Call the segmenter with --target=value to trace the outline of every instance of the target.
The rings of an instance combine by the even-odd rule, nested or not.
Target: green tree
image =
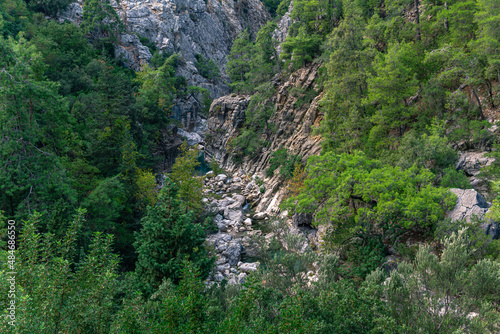
[[[58,85],[43,78],[43,63],[37,50],[24,39],[17,42],[0,38],[0,51],[3,55],[0,65],[3,69],[0,73],[0,141],[0,176],[1,184],[0,207],[9,217],[25,218],[36,211],[48,214],[43,220],[62,223],[67,220],[68,212],[74,209],[76,194],[66,173],[62,167],[58,154],[66,152],[72,141],[68,139],[72,122],[68,115],[67,102],[57,93]]]
[[[69,226],[63,238],[59,238],[50,233],[41,234],[37,232],[40,215],[35,214],[26,222],[18,239],[18,249],[16,253],[16,325],[15,330],[3,320],[0,326],[2,333],[36,333],[59,332],[102,333],[108,331],[112,317],[114,304],[113,299],[116,292],[118,257],[112,253],[112,237],[97,233],[93,236],[89,252],[82,254],[77,262],[77,242],[80,229],[84,221],[84,210],[79,210]],[[6,284],[9,270],[5,267],[6,261],[2,261],[0,276],[2,280],[2,304],[6,304],[8,286]],[[2,250],[2,256],[6,256]]]
[[[178,58],[178,55],[173,55],[166,59],[162,66],[157,69],[154,69],[145,64],[140,73],[137,73],[137,81],[140,85],[138,96],[139,101],[148,108],[150,113],[154,113],[158,110],[162,112],[163,117],[172,115],[172,111],[173,101],[176,95],[176,84],[175,69],[174,65]]]
[[[188,148],[186,140],[184,141],[180,148],[180,153],[177,157],[173,166],[172,167],[172,172],[170,175],[171,180],[175,182],[179,188],[178,193],[178,197],[182,202],[182,207],[187,211],[192,210],[197,213],[201,212],[203,205],[201,200],[203,195],[203,183],[201,178],[196,175],[196,168],[201,164],[198,160],[199,151],[196,147],[192,148]]]
[[[484,72],[485,82],[487,86],[489,95],[490,105],[495,108],[495,103],[493,93],[493,81],[500,81],[500,33],[498,27],[498,23],[500,20],[500,13],[498,1],[492,0],[481,0],[477,2],[479,9],[475,14],[475,21],[479,28],[477,32],[478,36],[477,40],[471,41],[470,45],[474,48],[475,52],[485,58],[487,63],[484,67]]]
[[[246,79],[251,87],[257,87],[270,81],[273,75],[278,72],[279,66],[278,55],[276,51],[276,43],[272,36],[277,26],[274,22],[269,22],[260,28],[257,34],[250,63],[251,70],[245,74]]]
[[[325,96],[322,101],[322,109],[325,113],[325,117],[321,124],[321,131],[323,135],[323,149],[341,152],[351,152],[355,149],[361,149],[371,126],[370,122],[371,110],[363,101],[368,93],[367,79],[372,70],[371,65],[374,56],[369,44],[364,41],[363,23],[359,9],[351,3],[344,4],[345,18],[333,32],[328,42],[328,47],[331,51],[327,65],[328,76],[325,86]]]
[[[207,256],[207,252],[203,245],[205,237],[205,231],[200,224],[195,223],[196,219],[195,214],[191,211],[185,213],[181,206],[181,202],[178,198],[178,187],[170,180],[166,178],[164,187],[160,191],[157,204],[147,209],[147,213],[142,220],[142,229],[137,235],[134,245],[138,254],[136,269],[137,277],[144,286],[144,291],[149,294],[153,293],[164,279],[170,278],[174,282],[178,284],[184,262],[186,258],[194,264],[200,271],[202,277],[206,279],[213,263],[213,259]]]
[[[0,34],[5,38],[9,37],[7,36],[16,37],[18,33],[24,30],[28,24],[29,20],[30,14],[26,7],[26,2],[19,0],[5,0],[0,3]]]
[[[500,297],[500,271],[497,263],[490,260],[481,260],[471,265],[471,243],[468,239],[464,229],[442,240],[444,248],[440,258],[433,254],[429,246],[421,246],[416,256],[415,264],[403,263],[399,264],[398,269],[392,272],[387,289],[388,305],[396,322],[406,327],[406,333],[418,333],[423,330],[427,333],[456,333],[463,330],[475,333],[490,333],[495,331],[500,320],[500,316],[493,303]]]
[[[107,44],[117,42],[118,34],[123,29],[123,25],[109,0],[89,0],[84,2],[83,9],[83,15],[80,27],[88,37],[91,42],[98,49],[109,47]]]
[[[414,108],[411,104],[409,98],[416,94],[418,89],[418,82],[416,78],[416,64],[419,60],[414,48],[411,44],[391,44],[386,55],[379,55],[374,63],[374,73],[367,78],[369,92],[367,102],[376,105],[377,109],[371,118],[371,121],[374,125],[370,134],[370,143],[377,148],[386,147],[391,145],[390,131],[395,130],[401,136],[408,124],[414,112]]]
[[[284,66],[287,68],[291,65],[292,69],[297,69],[313,61],[313,59],[320,55],[320,47],[323,40],[321,36],[313,34],[309,34],[305,27],[300,27],[298,34],[294,37],[288,35],[286,40],[281,44],[282,50],[280,57],[281,59],[286,61]]]
[[[246,81],[246,75],[250,72],[251,68],[250,60],[253,55],[253,46],[248,29],[246,29],[240,33],[232,45],[230,55],[228,56],[228,60],[226,72],[231,80],[233,82],[229,85],[233,90],[239,93],[245,93],[252,89],[251,88]]]
[[[420,169],[415,166],[403,171],[398,167],[384,166],[377,160],[369,160],[362,152],[356,152],[352,155],[345,154],[337,155],[329,152],[321,156],[310,156],[307,166],[308,177],[298,196],[287,199],[283,206],[295,212],[314,214],[316,225],[323,224],[331,227],[330,239],[334,244],[342,243],[356,236],[366,236],[380,228],[384,237],[393,237],[407,229],[427,229],[444,217],[446,211],[455,205],[455,196],[446,189],[433,187],[434,174],[425,169]]]

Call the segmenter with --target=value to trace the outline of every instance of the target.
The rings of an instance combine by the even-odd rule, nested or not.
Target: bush
[[[301,162],[301,156],[299,155],[288,154],[286,148],[282,147],[276,151],[271,155],[270,164],[269,168],[266,171],[266,176],[269,177],[273,176],[275,170],[280,168],[280,174],[285,180],[290,179],[293,175],[294,170],[296,164]]]
[[[342,243],[355,236],[360,236],[380,230],[385,237],[395,236],[407,229],[428,229],[444,217],[445,213],[455,205],[456,196],[446,189],[433,186],[434,175],[430,171],[413,166],[405,171],[398,167],[384,166],[377,160],[370,160],[362,153],[336,155],[329,152],[321,156],[311,156],[308,161],[307,168],[308,177],[299,194],[286,200],[283,204],[283,208],[296,212],[314,214],[316,224],[331,225],[335,233],[329,235],[333,243]]]

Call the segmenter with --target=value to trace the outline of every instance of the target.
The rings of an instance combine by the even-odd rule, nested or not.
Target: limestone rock
[[[256,36],[259,29],[270,17],[263,3],[259,0],[122,0],[111,0],[111,4],[126,27],[126,32],[118,37],[118,44],[115,50],[115,56],[123,58],[127,66],[136,71],[151,60],[152,54],[148,47],[141,42],[141,38],[145,38],[161,52],[182,55],[176,70],[176,75],[185,77],[190,85],[202,87],[208,90],[214,99],[230,92],[225,71],[229,53],[234,40],[241,31],[248,28],[252,36]],[[201,96],[188,96],[190,97],[176,99],[173,110],[174,118],[181,120],[188,131],[195,129],[201,107]],[[67,20],[78,25],[82,21],[84,0],[77,0],[58,16],[60,22]],[[197,61],[196,57],[199,53],[206,59],[211,59],[219,68],[220,78],[207,78],[202,76],[195,65]]]
[[[266,218],[268,216],[266,212],[260,212],[256,213],[253,217],[253,219],[258,220],[262,220]]]
[[[462,152],[456,165],[456,170],[463,170],[467,176],[477,176],[481,169],[492,164],[496,160],[493,158],[485,156],[489,152]]]
[[[185,139],[186,139],[187,143],[189,146],[193,146],[197,144],[199,144],[203,142],[203,139],[198,133],[194,132],[188,132],[182,129],[179,129],[178,131],[178,135],[179,135]]]
[[[209,112],[210,116],[206,123],[208,127],[205,136],[205,156],[208,161],[216,160],[219,166],[232,173],[236,173],[242,170],[248,175],[253,175],[251,183],[247,183],[243,191],[248,201],[260,212],[266,211],[271,214],[279,212],[279,206],[285,194],[286,188],[280,175],[276,173],[271,178],[267,178],[265,173],[272,155],[277,150],[282,147],[286,147],[289,153],[302,156],[304,165],[310,155],[318,155],[321,150],[321,136],[313,135],[312,131],[313,127],[318,125],[323,116],[319,109],[319,102],[322,98],[322,94],[318,94],[310,103],[297,105],[298,97],[291,93],[298,89],[314,93],[316,89],[319,65],[313,64],[294,72],[287,78],[277,77],[273,79],[274,93],[269,102],[277,108],[269,122],[276,128],[276,132],[267,137],[263,135],[260,139],[271,144],[260,149],[256,157],[244,157],[241,163],[236,164],[233,159],[234,153],[229,147],[228,142],[238,136],[241,132],[241,127],[245,124],[246,112],[251,97],[244,95],[227,95],[213,101]]]
[[[469,221],[474,214],[482,218],[488,210],[489,205],[481,195],[476,190],[472,189],[463,189],[453,188],[449,190],[457,195],[457,205],[447,214],[453,221],[463,219]]]
[[[216,181],[220,181],[225,182],[227,179],[227,175],[223,174],[220,174],[216,176],[215,179]]]
[[[486,156],[488,152],[477,152],[471,151],[469,152],[462,152],[456,165],[456,170],[463,170],[468,178],[469,176],[469,181],[472,187],[483,195],[487,196],[488,190],[488,181],[479,175],[482,168],[489,166],[496,160],[490,157]]]
[[[232,266],[236,265],[240,260],[240,258],[242,250],[242,246],[240,242],[238,241],[233,241],[231,242],[230,242],[229,246],[223,253],[224,256],[228,259],[228,263]]]
[[[243,263],[238,267],[240,271],[241,271],[248,274],[249,273],[255,271],[259,268],[260,264],[259,262],[255,262],[253,263]]]

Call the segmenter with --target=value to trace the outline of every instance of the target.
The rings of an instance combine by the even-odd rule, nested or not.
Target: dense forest
[[[264,0],[271,18],[255,35],[244,29],[234,41],[225,71],[233,94],[252,95],[241,133],[229,143],[236,163],[259,154],[266,146],[266,133],[277,130],[269,122],[275,110],[270,98],[275,92],[273,82],[307,66],[319,65],[320,83],[311,91],[298,92],[304,105],[322,93],[320,108],[324,116],[312,135],[322,137],[322,155],[311,156],[306,163],[283,148],[272,154],[268,177],[278,170],[288,193],[281,210],[313,217],[313,226],[326,228],[322,248],[302,250],[303,237],[287,233],[282,219],[269,219],[273,237],[259,245],[260,269],[250,274],[243,285],[206,283],[216,263],[214,252],[205,242],[206,236],[217,231],[213,212],[202,202],[204,181],[198,170],[200,163],[197,148],[182,144],[169,174],[160,168],[169,154],[165,144],[179,122],[171,117],[175,99],[192,94],[204,96],[205,114],[211,101],[205,88],[189,85],[185,77],[176,75],[176,69],[184,60],[181,54],[161,53],[151,44],[152,61],[136,73],[114,54],[119,35],[127,29],[108,0],[84,0],[81,25],[54,19],[72,2],[68,0],[1,0],[0,5],[0,219],[1,238],[0,301],[2,308],[1,333],[495,333],[500,331],[500,240],[493,240],[481,227],[485,222],[500,221],[500,159],[496,121],[500,114],[500,0]],[[446,215],[456,204],[456,195],[449,188],[472,189],[468,176],[455,168],[461,150],[485,151],[497,160],[479,174],[487,183],[486,199],[493,203],[485,218],[451,221]],[[195,66],[205,78],[222,76],[212,60],[199,55]],[[280,44],[273,36],[284,14],[292,20],[285,41]],[[391,247],[404,259],[391,271],[382,264]],[[404,241],[410,234],[422,241],[419,246],[408,246]],[[8,308],[15,301],[15,313]]]

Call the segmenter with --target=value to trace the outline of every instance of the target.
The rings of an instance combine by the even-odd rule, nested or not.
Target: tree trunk
[[[479,98],[473,86],[472,85],[468,85],[470,86],[474,96],[475,96],[476,100],[478,104],[481,116],[481,119],[484,120],[485,118],[484,114],[483,113],[482,106]]]
[[[419,0],[414,0],[414,4],[416,13],[416,40],[419,41],[421,40],[420,26],[419,21]]]

